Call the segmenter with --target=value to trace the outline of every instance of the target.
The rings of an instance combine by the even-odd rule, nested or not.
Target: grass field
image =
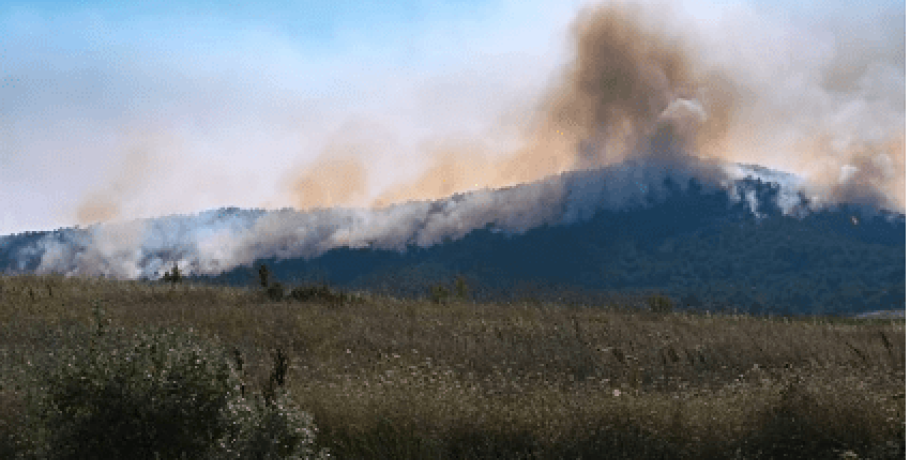
[[[261,291],[180,284],[175,285],[52,276],[0,277],[0,457],[13,457],[30,438],[21,421],[29,411],[26,395],[34,370],[54,366],[59,350],[83,347],[99,307],[111,327],[134,333],[158,326],[193,330],[241,353],[246,391],[261,392],[272,370],[274,350],[281,349],[290,359],[285,387],[296,403],[313,416],[318,432],[315,442],[337,458],[469,459],[474,458],[712,458],[905,458],[905,324],[903,319],[773,318],[682,313],[656,313],[626,309],[621,305],[571,307],[543,304],[483,304],[405,300],[361,294],[345,301],[270,299]]]

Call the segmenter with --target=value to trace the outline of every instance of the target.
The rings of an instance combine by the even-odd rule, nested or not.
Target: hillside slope
[[[660,198],[648,197],[643,205],[620,210],[599,209],[590,218],[567,224],[544,224],[520,233],[503,232],[492,224],[472,231],[462,238],[423,248],[412,244],[405,251],[362,248],[337,248],[311,259],[264,258],[256,262],[268,264],[277,279],[285,282],[320,281],[348,288],[389,291],[401,295],[425,296],[429,286],[441,282],[449,285],[457,274],[467,277],[477,299],[490,300],[529,297],[557,297],[564,291],[589,294],[592,298],[603,292],[636,294],[659,291],[675,299],[679,305],[703,308],[734,308],[773,314],[798,313],[852,314],[881,309],[905,308],[905,224],[903,216],[871,211],[864,207],[843,205],[812,211],[805,198],[786,214],[780,205],[781,185],[747,177],[738,182],[739,197],[720,189],[709,190],[693,178],[684,188],[666,178]],[[235,285],[249,283],[256,278],[252,268],[242,267],[215,277],[213,281]]]
[[[451,282],[457,274],[465,277],[479,301],[521,297],[562,298],[568,293],[584,300],[611,294],[636,295],[658,291],[672,297],[678,305],[712,309],[733,307],[757,312],[855,314],[876,310],[905,308],[905,216],[858,204],[829,205],[806,197],[796,176],[756,166],[710,164],[690,159],[668,161],[632,161],[599,169],[568,172],[539,181],[496,190],[477,190],[434,201],[409,202],[378,210],[328,209],[309,212],[249,210],[226,208],[188,215],[0,237],[0,271],[10,273],[50,273],[155,279],[177,262],[182,271],[204,281],[232,285],[255,284],[258,264],[269,264],[276,280],[287,282],[322,281],[342,287],[386,291],[403,296],[424,296],[431,285]]]

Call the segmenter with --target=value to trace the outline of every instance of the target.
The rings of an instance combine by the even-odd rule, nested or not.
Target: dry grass
[[[0,458],[5,423],[14,428],[23,403],[16,385],[28,362],[43,363],[58,346],[79,344],[75,326],[91,324],[93,304],[103,306],[112,324],[133,331],[152,326],[188,326],[236,346],[243,354],[252,387],[268,378],[270,352],[279,346],[290,354],[289,390],[316,418],[320,443],[341,458],[782,458],[788,455],[818,457],[857,454],[864,457],[903,458],[905,419],[904,397],[905,327],[903,320],[771,319],[727,315],[653,314],[613,307],[571,308],[549,305],[440,304],[365,296],[365,300],[336,306],[318,302],[270,301],[260,292],[240,289],[42,276],[0,277],[0,405]]]

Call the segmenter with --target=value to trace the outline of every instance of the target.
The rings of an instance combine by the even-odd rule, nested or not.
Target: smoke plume
[[[124,207],[129,206],[135,209],[139,198],[148,194],[156,176],[166,175],[178,159],[166,152],[173,151],[177,143],[176,139],[148,131],[126,133],[121,149],[124,153],[122,162],[115,166],[110,182],[83,197],[76,209],[76,217],[78,224],[85,225],[119,220],[123,215]],[[168,190],[158,190],[158,195],[167,196]]]
[[[361,197],[365,193],[366,169],[358,158],[342,156],[324,156],[317,160],[316,165],[301,175],[292,179],[292,190],[297,199],[295,208],[302,210],[307,210],[315,208],[324,208],[354,204],[355,200]]]
[[[687,157],[696,154],[696,136],[702,135],[701,142],[710,142],[722,135],[730,110],[720,110],[721,102],[728,102],[726,95],[703,91],[701,96],[717,113],[706,113],[703,102],[696,97],[701,81],[712,82],[718,75],[700,76],[683,38],[673,36],[654,21],[659,16],[646,13],[636,6],[608,6],[581,11],[571,34],[575,49],[574,59],[528,117],[519,147],[512,151],[496,154],[479,141],[438,143],[429,149],[431,160],[425,172],[412,182],[394,186],[372,202],[376,208],[409,199],[438,199],[456,193],[483,187],[496,188],[525,183],[570,170],[600,167],[637,156]]]
[[[778,204],[786,213],[794,207],[800,190],[820,203],[856,202],[870,207],[905,210],[904,10],[884,12],[868,21],[883,25],[871,33],[832,18],[805,24],[784,22],[769,29],[770,20],[747,8],[726,10],[717,28],[694,27],[653,6],[621,3],[582,9],[569,33],[573,57],[519,124],[507,128],[521,134],[509,143],[494,139],[442,138],[421,144],[426,162],[414,178],[371,193],[381,141],[361,139],[356,133],[342,131],[317,161],[285,174],[283,189],[298,210],[246,214],[236,210],[94,227],[83,233],[52,237],[41,243],[43,254],[40,270],[127,277],[152,276],[172,260],[194,273],[215,273],[265,257],[313,257],[338,246],[402,249],[409,245],[428,246],[491,224],[502,231],[521,232],[538,225],[568,223],[589,218],[598,209],[623,209],[659,199],[666,177],[684,189],[691,178],[740,197],[736,180],[744,174],[733,163],[761,164],[795,172]],[[102,220],[118,216],[118,196],[128,195],[135,181],[119,179],[80,208],[80,221]],[[144,165],[132,165],[130,171],[143,170]]]

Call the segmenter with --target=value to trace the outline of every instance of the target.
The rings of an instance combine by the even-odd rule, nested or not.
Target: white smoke
[[[175,262],[185,272],[196,274],[216,274],[266,258],[312,258],[339,247],[386,249],[403,251],[409,246],[429,247],[449,239],[459,239],[474,230],[489,227],[516,235],[543,224],[565,225],[590,219],[599,210],[617,211],[643,207],[667,199],[666,178],[685,191],[692,178],[698,179],[705,194],[724,189],[734,201],[745,197],[754,214],[758,212],[755,192],[748,190],[740,178],[751,177],[782,184],[777,205],[785,215],[793,213],[799,202],[799,177],[758,167],[739,165],[720,166],[704,162],[674,158],[640,158],[603,169],[571,172],[536,182],[497,190],[484,189],[457,195],[441,200],[404,203],[377,210],[338,208],[301,212],[290,209],[276,211],[224,209],[199,213],[93,226],[87,229],[51,233],[35,243],[19,250],[19,271],[25,267],[24,260],[40,258],[37,273],[62,273],[68,275],[102,275],[124,279],[157,278]]]

